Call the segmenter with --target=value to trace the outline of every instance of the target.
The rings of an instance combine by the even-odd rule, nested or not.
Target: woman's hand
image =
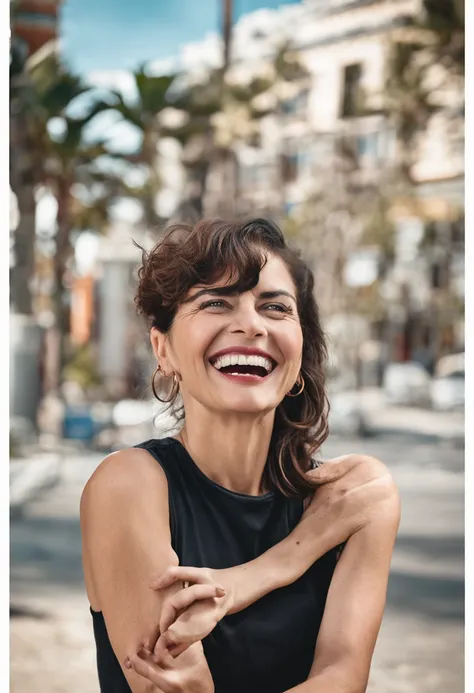
[[[215,570],[207,568],[172,566],[159,577],[151,582],[150,587],[155,590],[163,590],[178,582],[191,583],[187,588],[171,594],[164,599],[160,619],[158,640],[152,633],[144,642],[145,647],[151,651],[159,658],[166,649],[175,658],[193,643],[200,641],[210,633],[218,622],[226,615],[233,606],[235,587],[231,578],[232,570]]]
[[[383,463],[370,456],[353,454],[326,461],[318,468],[308,472],[308,476],[318,484],[313,496],[309,499],[299,523],[285,539],[256,560],[263,563],[263,559],[272,565],[272,574],[276,576],[280,587],[293,583],[317,560],[330,550],[343,544],[352,536],[371,523],[385,503],[389,503],[398,493],[389,471]]]
[[[389,471],[385,465],[375,458],[364,455],[349,455],[327,461],[316,469],[308,473],[312,480],[316,481],[319,485],[304,512],[296,531],[303,521],[318,523],[318,529],[323,521],[333,546],[344,542],[371,521],[381,504],[392,498],[396,489]]]
[[[164,693],[214,693],[214,685],[201,643],[198,642],[188,648],[186,652],[175,658],[164,648],[158,657],[142,646],[140,652],[129,657],[125,663],[126,668],[131,669],[157,686]]]

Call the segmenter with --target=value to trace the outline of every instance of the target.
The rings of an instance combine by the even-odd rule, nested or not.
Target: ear
[[[161,368],[163,374],[165,375],[171,371],[172,369],[168,356],[168,338],[166,334],[159,331],[157,328],[153,327],[150,332],[150,340],[154,354]]]

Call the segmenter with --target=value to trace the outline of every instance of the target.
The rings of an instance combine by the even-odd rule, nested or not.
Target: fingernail
[[[125,668],[129,669],[131,668],[131,664],[129,659],[128,656],[125,660],[124,664]]]
[[[223,587],[219,586],[217,587],[216,588],[216,592],[219,596],[223,596],[226,594],[226,590]]]

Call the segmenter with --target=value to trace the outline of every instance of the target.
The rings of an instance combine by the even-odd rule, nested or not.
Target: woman
[[[383,610],[392,549],[399,520],[398,495],[386,468],[375,460],[354,455],[313,470],[312,456],[327,437],[327,409],[324,388],[325,342],[313,293],[313,275],[298,255],[288,248],[279,229],[264,219],[232,224],[216,221],[202,222],[195,227],[174,226],[148,255],[144,252],[136,303],[150,323],[152,345],[160,375],[170,382],[169,401],[181,394],[185,421],[177,437],[151,441],[111,455],[100,465],[85,488],[81,502],[84,570],[96,638],[99,675],[102,692],[266,693],[331,693],[364,691]],[[337,547],[347,540],[341,556]]]

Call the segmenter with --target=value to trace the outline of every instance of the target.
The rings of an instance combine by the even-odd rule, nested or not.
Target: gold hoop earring
[[[175,372],[172,373],[173,383],[170,391],[168,394],[167,399],[162,399],[158,394],[156,390],[155,383],[155,379],[157,374],[161,372],[161,366],[158,364],[152,376],[151,383],[152,392],[156,399],[162,403],[172,403],[177,396],[179,392],[179,381]],[[166,377],[163,373],[163,377]]]
[[[292,397],[296,397],[300,395],[302,395],[301,394],[305,388],[305,382],[303,377],[301,373],[300,373],[297,380],[295,384],[300,386],[300,388],[297,393],[292,393],[291,390],[287,393],[287,396]]]

